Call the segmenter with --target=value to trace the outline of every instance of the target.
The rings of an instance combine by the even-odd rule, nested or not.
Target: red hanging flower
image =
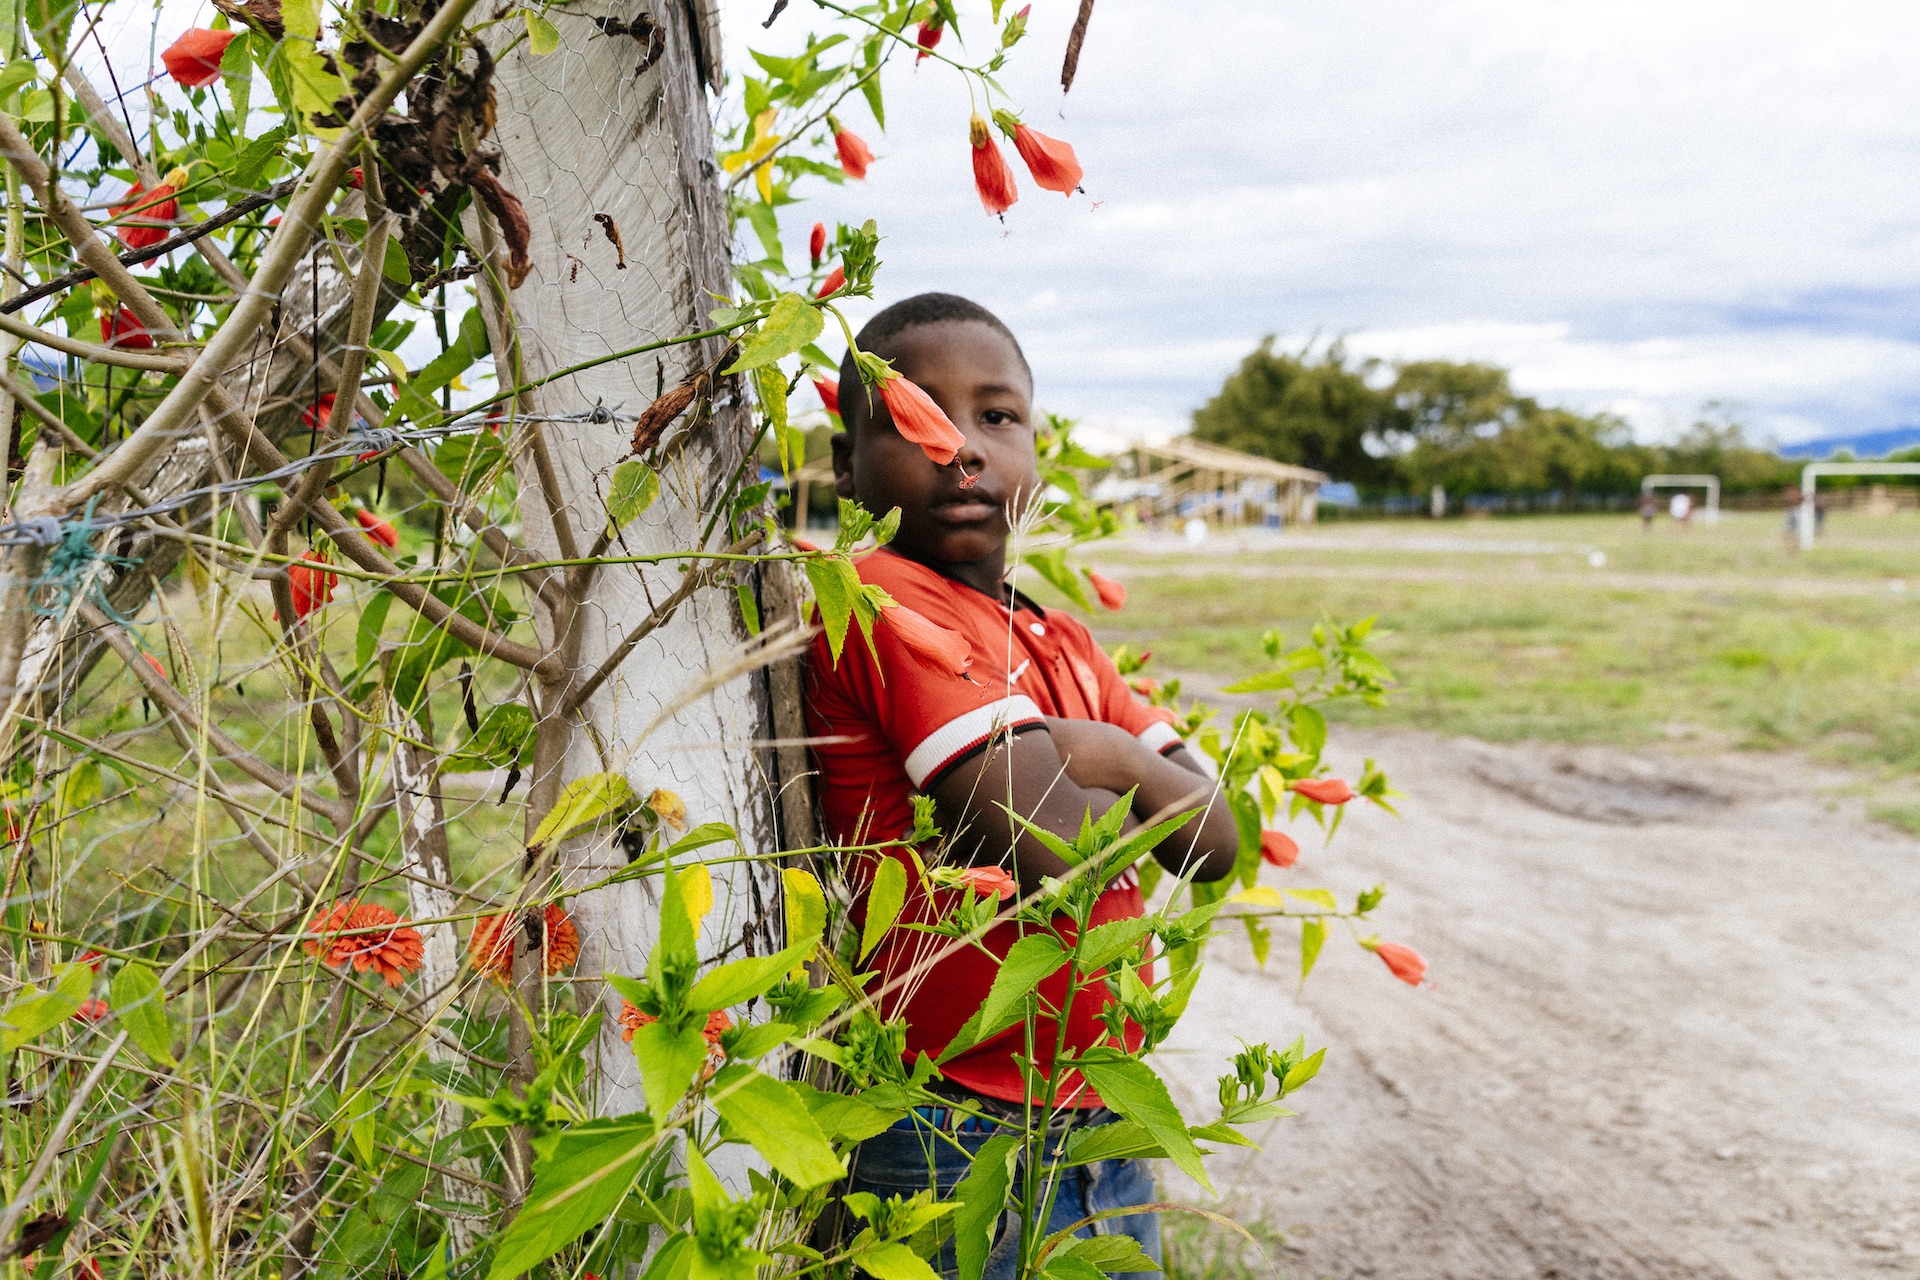
[[[348,170],[346,177],[346,187],[355,190],[364,190],[364,169],[360,165]]]
[[[106,956],[101,951],[91,949],[82,953],[77,959],[76,963],[87,964],[95,973],[99,973]]]
[[[116,229],[116,234],[131,249],[145,249],[161,243],[172,233],[171,224],[179,215],[178,203],[173,197],[186,176],[185,169],[177,168],[166,174],[166,180],[148,193],[140,182],[131,187],[120,204],[110,206],[109,213],[115,220],[124,220]]]
[[[1413,948],[1398,943],[1385,942],[1375,944],[1372,948],[1396,978],[1412,986],[1419,986],[1425,975],[1427,964],[1423,957]]]
[[[327,559],[309,548],[302,556],[302,561],[288,567],[288,576],[296,619],[303,619],[329,602],[338,580],[338,576],[326,569]]]
[[[399,534],[393,525],[366,508],[361,508],[356,511],[356,519],[369,538],[391,549],[397,548],[399,544]]]
[[[846,282],[845,270],[842,266],[836,265],[825,279],[816,293],[816,298],[824,298],[836,292],[845,286]]]
[[[325,430],[330,420],[330,416],[336,397],[334,393],[324,393],[318,397],[316,402],[308,405],[302,415],[302,424],[310,430]]]
[[[943,25],[937,18],[920,23],[916,33],[915,42],[918,47],[915,60],[916,64],[925,59],[939,43],[945,31]]]
[[[839,392],[837,381],[817,378],[811,381],[826,411],[836,416],[840,415]]]
[[[1044,189],[1070,195],[1079,188],[1084,172],[1070,144],[1035,131],[1005,111],[995,111],[995,121],[1010,135],[1016,149],[1026,164],[1037,185]]]
[[[910,654],[929,669],[946,676],[964,675],[972,662],[970,645],[964,636],[934,623],[923,615],[906,606],[896,605],[882,609],[881,615]]]
[[[1128,680],[1129,687],[1137,694],[1144,697],[1150,697],[1159,691],[1159,683],[1155,678],[1146,676],[1136,676]]]
[[[978,896],[997,900],[1018,895],[1018,882],[1003,868],[996,866],[981,866],[967,869],[961,873],[961,880],[973,889]]]
[[[171,679],[166,669],[158,657],[151,653],[142,654],[148,664],[163,681]]]
[[[319,936],[304,943],[304,949],[330,967],[343,968],[350,963],[356,972],[378,972],[388,987],[400,987],[405,976],[419,970],[423,956],[423,942],[418,930],[403,925],[395,913],[381,905],[351,900],[336,904],[314,920],[311,931]],[[347,933],[341,931],[364,929],[370,931]]]
[[[944,466],[954,461],[960,449],[965,446],[965,438],[926,392],[904,376],[896,374],[879,383],[878,390],[895,428],[904,438],[920,446],[927,457],[938,465]]]
[[[823,222],[816,222],[811,229],[809,240],[809,252],[812,265],[817,268],[824,255],[826,240],[826,229]]]
[[[1289,784],[1289,788],[1309,800],[1325,805],[1341,805],[1355,799],[1356,795],[1345,781],[1337,778],[1315,778],[1299,780]]]
[[[863,181],[875,157],[864,140],[854,133],[836,126],[834,135],[836,149],[843,172],[850,178]]]
[[[83,1002],[72,1015],[73,1019],[90,1025],[99,1023],[109,1015],[109,1005],[105,999],[93,998]]]
[[[1296,841],[1283,832],[1272,830],[1263,830],[1261,834],[1261,856],[1265,862],[1279,868],[1288,868],[1294,865],[1298,858],[1300,849]]]
[[[1118,611],[1124,606],[1127,596],[1126,588],[1120,583],[1097,572],[1089,570],[1085,574],[1094,588],[1102,606],[1110,611]]]
[[[237,32],[195,28],[186,32],[162,53],[162,61],[169,76],[184,87],[205,87],[219,78],[221,59]]]
[[[121,305],[111,317],[103,314],[99,317],[102,343],[110,347],[126,350],[144,350],[153,349],[155,345],[152,334],[127,307]]]
[[[1014,177],[999,148],[990,135],[986,119],[976,113],[971,118],[969,129],[975,186],[983,206],[989,214],[997,216],[1004,213],[1018,198]]]

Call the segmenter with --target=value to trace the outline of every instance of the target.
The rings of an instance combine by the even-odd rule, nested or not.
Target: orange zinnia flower
[[[909,654],[929,669],[946,676],[964,675],[972,662],[970,645],[964,636],[934,623],[921,614],[906,606],[894,605],[882,610],[881,617],[886,621]]]
[[[1417,951],[1405,945],[1387,942],[1375,944],[1372,948],[1396,978],[1410,985],[1419,986],[1427,969],[1427,964]]]
[[[1013,174],[989,132],[986,119],[976,113],[971,118],[969,129],[975,186],[983,206],[989,214],[997,216],[1004,213],[1018,198]]]
[[[816,378],[811,381],[826,411],[837,416],[840,412],[838,381]]]
[[[723,1033],[733,1027],[733,1021],[725,1011],[715,1011],[710,1014],[702,1032],[703,1036],[714,1050],[720,1049],[720,1038]]]
[[[996,866],[971,867],[961,873],[961,880],[973,889],[976,894],[984,898],[1001,899],[1018,894],[1018,883],[1003,868]]]
[[[1265,862],[1279,868],[1289,868],[1296,862],[1300,852],[1297,842],[1285,833],[1272,830],[1263,830],[1261,834],[1261,856]]]
[[[379,905],[351,900],[337,904],[315,919],[311,931],[320,937],[308,940],[303,947],[329,967],[344,967],[350,962],[357,972],[377,971],[389,987],[399,987],[406,976],[420,969],[424,944],[418,930],[403,925],[393,911]],[[344,933],[340,931],[365,929],[370,932]],[[380,926],[394,926],[382,932]]]
[[[102,343],[107,346],[125,350],[141,350],[152,349],[155,345],[151,333],[127,307],[119,306],[111,318],[104,314],[99,317]]]
[[[470,962],[476,972],[485,974],[505,985],[511,982],[513,953],[512,932],[519,917],[508,912],[483,917],[476,921],[468,946]],[[551,976],[572,968],[579,956],[579,934],[569,914],[560,904],[548,904],[542,912],[541,943],[544,973]]]
[[[296,619],[303,619],[329,602],[338,580],[337,575],[325,569],[326,558],[309,548],[303,555],[302,562],[290,566],[287,570]]]
[[[366,508],[359,508],[356,513],[356,519],[369,538],[391,549],[397,548],[399,544],[399,534],[393,525]]]
[[[1024,124],[1013,121],[1012,140],[1037,185],[1044,189],[1070,195],[1079,188],[1084,172],[1070,144],[1037,132]]]
[[[809,240],[809,251],[812,264],[817,268],[824,255],[826,240],[826,229],[823,222],[816,222],[812,228]]]
[[[629,1001],[623,1000],[617,1020],[622,1029],[622,1039],[630,1044],[635,1034],[641,1027],[658,1020],[653,1016],[642,1012]]]
[[[221,60],[229,44],[235,38],[236,32],[194,28],[185,33],[162,53],[162,61],[168,74],[177,82],[186,87],[201,87],[211,84],[219,77]]]
[[[578,930],[569,913],[560,904],[548,904],[543,911],[543,965],[545,973],[550,976],[571,969],[579,957],[580,945]]]
[[[85,1000],[71,1016],[76,1020],[90,1025],[98,1023],[108,1017],[109,1007],[107,1000],[96,998]]]
[[[115,219],[125,219],[124,224],[116,228],[116,234],[131,249],[143,249],[162,243],[172,232],[171,224],[179,215],[178,203],[173,197],[188,175],[184,168],[175,168],[167,174],[164,181],[149,193],[142,184],[136,182],[119,205],[110,206],[109,213]]]
[[[1124,606],[1127,596],[1126,588],[1120,583],[1097,572],[1089,570],[1086,575],[1090,583],[1094,588],[1102,606],[1111,611],[1118,611]]]
[[[1290,789],[1310,800],[1325,805],[1342,805],[1357,797],[1345,781],[1337,778],[1301,779],[1289,784]]]
[[[836,292],[845,286],[846,282],[845,270],[842,266],[836,265],[825,279],[816,293],[816,298],[824,298]]]
[[[829,124],[833,128],[836,150],[843,171],[847,176],[856,180],[864,180],[874,157],[869,147],[861,137],[843,128],[830,119]]]
[[[965,444],[965,438],[926,392],[906,377],[896,374],[879,383],[878,390],[895,428],[902,437],[920,446],[929,459],[941,466],[951,463]]]

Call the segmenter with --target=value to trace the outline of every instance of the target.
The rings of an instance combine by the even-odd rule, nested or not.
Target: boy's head
[[[980,565],[997,577],[1012,516],[1039,492],[1032,404],[1032,375],[1020,347],[1007,327],[988,310],[955,295],[928,292],[891,305],[872,317],[856,338],[860,349],[882,357],[931,396],[965,438],[955,465],[939,466],[897,432],[880,397],[862,384],[850,352],[840,372],[840,405],[845,431],[832,441],[837,491],[879,515],[899,506],[903,517],[891,547],[912,559],[935,565]]]

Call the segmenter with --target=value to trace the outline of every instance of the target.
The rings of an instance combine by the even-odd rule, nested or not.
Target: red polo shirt
[[[1163,754],[1181,743],[1163,711],[1139,702],[1081,622],[1009,591],[1005,603],[883,548],[857,562],[860,576],[935,623],[967,638],[974,658],[967,677],[939,675],[914,659],[883,622],[873,629],[879,663],[857,631],[851,632],[836,665],[824,637],[816,638],[809,658],[807,712],[815,753],[824,818],[829,835],[845,844],[864,844],[899,838],[913,828],[911,799],[1000,737],[1044,729],[1043,716],[1092,719],[1118,724]],[[1003,921],[982,939],[994,961],[969,945],[927,966],[925,961],[952,940],[896,926],[869,960],[884,982],[925,969],[881,996],[882,1013],[906,1018],[908,1059],[923,1051],[936,1058],[986,998],[1001,959],[1021,934],[1015,923]],[[947,1078],[977,1093],[1014,1102],[1022,1098],[1022,1076],[1010,1055],[1025,1052],[1025,1029],[1018,1025],[942,1065]],[[1110,998],[1103,984],[1081,985],[1068,1012],[1067,1044],[1076,1049],[1094,1045],[1106,1031],[1096,1017]],[[1092,923],[1137,917],[1144,911],[1136,877],[1129,871],[1100,898]],[[937,918],[946,891],[911,891],[903,922]],[[1057,1032],[1052,1018],[1042,1017],[1035,1033],[1040,1070],[1049,1068]],[[1040,984],[1042,1003],[1057,1009],[1066,1001],[1067,973],[1063,970]],[[872,855],[856,856],[849,870],[861,894],[872,876]],[[1090,1090],[1080,1090],[1075,1105],[1099,1105]]]

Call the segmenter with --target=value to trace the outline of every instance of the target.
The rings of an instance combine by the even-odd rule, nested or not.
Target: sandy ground
[[[1430,987],[1409,990],[1336,933],[1303,992],[1293,937],[1280,934],[1265,973],[1238,939],[1218,944],[1188,1017],[1159,1061],[1195,1120],[1217,1110],[1213,1081],[1236,1037],[1329,1047],[1324,1073],[1295,1099],[1302,1115],[1267,1126],[1262,1153],[1224,1152],[1212,1165],[1225,1206],[1284,1234],[1274,1259],[1286,1277],[1513,1278],[1920,1276],[1920,842],[1866,819],[1860,800],[1838,798],[1847,778],[1778,756],[1636,756],[1611,749],[1507,748],[1417,734],[1336,732],[1333,760],[1345,770],[1374,755],[1404,794],[1401,819],[1355,811],[1329,849],[1310,839],[1299,867],[1271,882],[1352,892],[1383,879],[1391,890],[1375,921],[1383,937],[1415,944],[1431,962]]]

